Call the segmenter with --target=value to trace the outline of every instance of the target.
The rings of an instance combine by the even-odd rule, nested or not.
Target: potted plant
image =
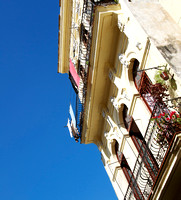
[[[155,72],[155,77],[154,78],[156,82],[162,84],[162,85],[166,84],[165,80],[166,82],[169,78],[169,70],[167,69],[167,65],[163,66],[158,66],[158,69],[156,73]],[[161,70],[160,67],[164,67],[164,70]]]
[[[165,81],[169,79],[169,69],[168,71],[166,66],[165,65],[165,70],[164,70],[160,73],[160,77],[164,80],[165,80]]]
[[[158,68],[163,67],[164,67],[164,70],[159,69],[155,74],[154,78],[156,82],[156,83],[160,83],[160,84],[169,86],[174,90],[178,89],[177,88],[177,85],[175,80],[174,78],[174,74],[171,74],[170,72],[170,68],[168,71],[167,66],[167,65],[163,66],[158,66]],[[168,81],[169,79],[169,83]]]

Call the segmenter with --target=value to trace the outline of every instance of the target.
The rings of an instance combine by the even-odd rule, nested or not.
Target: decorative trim
[[[131,117],[133,114],[136,103],[137,99],[140,99],[140,95],[138,94],[134,94],[132,99],[130,108],[129,109],[129,113],[128,113]]]
[[[127,15],[126,17],[125,14],[119,14],[118,17],[118,27],[121,32],[124,32],[125,28],[125,26],[128,22],[130,19]]]
[[[129,68],[130,62],[130,60],[129,62],[124,54],[120,54],[119,57],[118,56],[120,63],[124,66],[122,67]]]

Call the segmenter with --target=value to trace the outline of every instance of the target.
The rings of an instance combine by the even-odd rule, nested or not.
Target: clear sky
[[[59,11],[58,0],[0,0],[0,200],[75,200],[113,200],[117,199],[111,184],[101,161],[101,156],[95,145],[85,145],[75,143],[69,136],[68,129],[64,127],[67,122],[69,102],[72,90],[67,75],[62,75],[57,73],[58,49],[58,19]]]

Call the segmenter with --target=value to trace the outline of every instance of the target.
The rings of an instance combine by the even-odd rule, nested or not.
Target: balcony
[[[80,42],[79,50],[78,63],[78,75],[80,76],[81,80],[80,84],[80,88],[78,92],[79,94],[76,95],[76,120],[77,124],[76,125],[80,134],[80,138],[81,137],[82,127],[84,115],[84,107],[87,89],[87,83],[89,67],[90,50],[92,38],[92,34],[93,18],[94,7],[93,3],[89,0],[85,0],[84,3],[83,8],[81,25]]]
[[[152,115],[147,128],[144,139],[146,143],[147,148],[151,151],[158,165],[159,169],[156,173],[155,178],[151,177],[148,171],[144,165],[144,160],[148,160],[146,151],[144,151],[144,148],[140,148],[140,151],[137,158],[133,172],[133,176],[135,177],[135,183],[130,183],[126,193],[124,199],[128,200],[131,199],[135,199],[134,197],[133,190],[135,185],[138,184],[143,195],[144,199],[149,199],[151,195],[155,185],[160,175],[165,163],[170,150],[173,146],[173,142],[177,134],[181,132],[181,124],[180,120],[181,112],[181,97],[165,101],[161,105],[160,101],[159,103],[155,102],[154,109],[153,107]],[[177,120],[170,120],[164,117],[163,112],[167,115],[172,117],[173,114],[177,115]],[[153,120],[158,116],[159,116],[158,120]]]
[[[136,87],[138,91],[144,102],[147,106],[150,111],[151,112],[152,112],[156,102],[158,103],[159,101],[162,105],[163,101],[164,101],[168,98],[167,87],[164,86],[159,83],[155,84],[152,83],[148,76],[146,72],[142,70],[138,70],[138,72],[136,67],[134,70],[133,68],[133,76],[135,84]]]
[[[81,136],[84,114],[85,103],[87,91],[87,81],[89,72],[90,58],[91,48],[92,38],[94,14],[96,6],[103,6],[108,5],[117,4],[117,2],[113,0],[88,0],[84,0],[84,2],[82,14],[81,29],[80,38],[80,42],[78,60],[78,75],[80,76],[81,80],[80,85],[80,89],[76,97],[76,117],[77,127]]]

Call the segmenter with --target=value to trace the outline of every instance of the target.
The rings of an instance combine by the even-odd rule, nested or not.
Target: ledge
[[[91,52],[90,61],[89,72],[88,83],[84,115],[81,143],[92,143],[92,140],[95,144],[100,138],[104,121],[103,117],[101,115],[100,109],[100,105],[106,105],[109,92],[110,82],[108,75],[108,71],[109,67],[104,63],[109,63],[111,57],[115,55],[115,47],[112,41],[116,40],[116,35],[116,29],[119,34],[119,30],[117,26],[117,22],[113,14],[116,11],[120,9],[120,5],[113,5],[105,7],[99,6],[96,8],[93,27],[93,32]]]
[[[59,24],[59,29],[58,48],[58,73],[68,73],[69,67],[69,59],[70,41],[71,27],[72,9],[72,1],[74,0],[62,0],[61,3],[60,11]]]

